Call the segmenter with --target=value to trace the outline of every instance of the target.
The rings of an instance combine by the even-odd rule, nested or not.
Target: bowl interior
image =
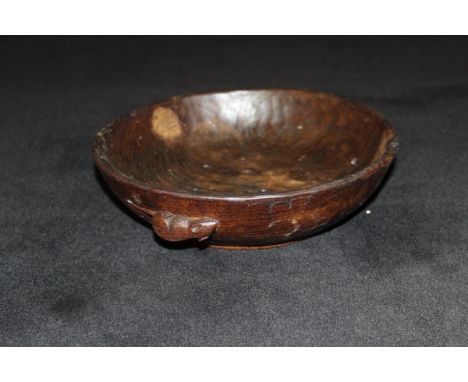
[[[118,120],[102,132],[101,157],[115,170],[147,186],[170,191],[204,195],[252,195],[276,193],[305,189],[345,177],[362,169],[381,157],[394,133],[386,121],[367,108],[334,96],[298,90],[265,90],[261,91],[238,91],[180,97],[142,109]]]

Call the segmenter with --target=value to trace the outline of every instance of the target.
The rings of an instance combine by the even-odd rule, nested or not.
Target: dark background
[[[0,214],[0,345],[468,345],[468,38],[448,38],[89,38],[0,38],[0,189],[2,205]],[[402,146],[397,160],[378,195],[364,207],[373,211],[369,216],[362,209],[352,219],[322,234],[282,248],[256,251],[228,251],[217,249],[171,249],[157,242],[151,230],[118,206],[97,176],[90,157],[95,132],[114,118],[140,106],[182,93],[245,87],[297,87],[327,91],[361,101],[381,111],[396,126]]]

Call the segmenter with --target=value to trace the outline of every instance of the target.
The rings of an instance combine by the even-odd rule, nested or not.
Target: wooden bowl
[[[397,152],[398,145],[395,131],[387,121],[369,108],[329,94],[299,90],[241,90],[176,97],[141,109],[118,119],[98,132],[94,149],[94,160],[103,177],[120,200],[137,215],[151,222],[156,234],[167,241],[181,241],[190,239],[207,240],[210,245],[229,246],[269,246],[303,238],[336,222],[363,204],[379,184]]]

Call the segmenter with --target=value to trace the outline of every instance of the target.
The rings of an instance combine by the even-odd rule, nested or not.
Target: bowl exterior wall
[[[361,176],[330,188],[307,190],[289,195],[267,195],[259,197],[205,198],[188,195],[181,195],[149,189],[143,189],[101,170],[102,175],[112,190],[121,201],[138,216],[150,222],[154,212],[159,211],[196,218],[206,217],[218,221],[217,230],[208,238],[209,244],[225,246],[267,246],[297,240],[311,235],[336,223],[361,206],[377,188],[385,174],[390,163],[388,165],[366,173]]]

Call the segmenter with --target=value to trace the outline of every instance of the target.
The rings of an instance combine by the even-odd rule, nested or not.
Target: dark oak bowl
[[[303,238],[336,222],[360,206],[378,186],[397,151],[398,145],[395,131],[385,119],[367,107],[329,94],[299,90],[242,90],[177,97],[138,110],[116,120],[97,134],[94,150],[94,160],[103,177],[120,200],[136,214],[152,223],[155,233],[165,240],[178,241],[190,239],[209,240],[209,244],[225,246],[268,246]]]

